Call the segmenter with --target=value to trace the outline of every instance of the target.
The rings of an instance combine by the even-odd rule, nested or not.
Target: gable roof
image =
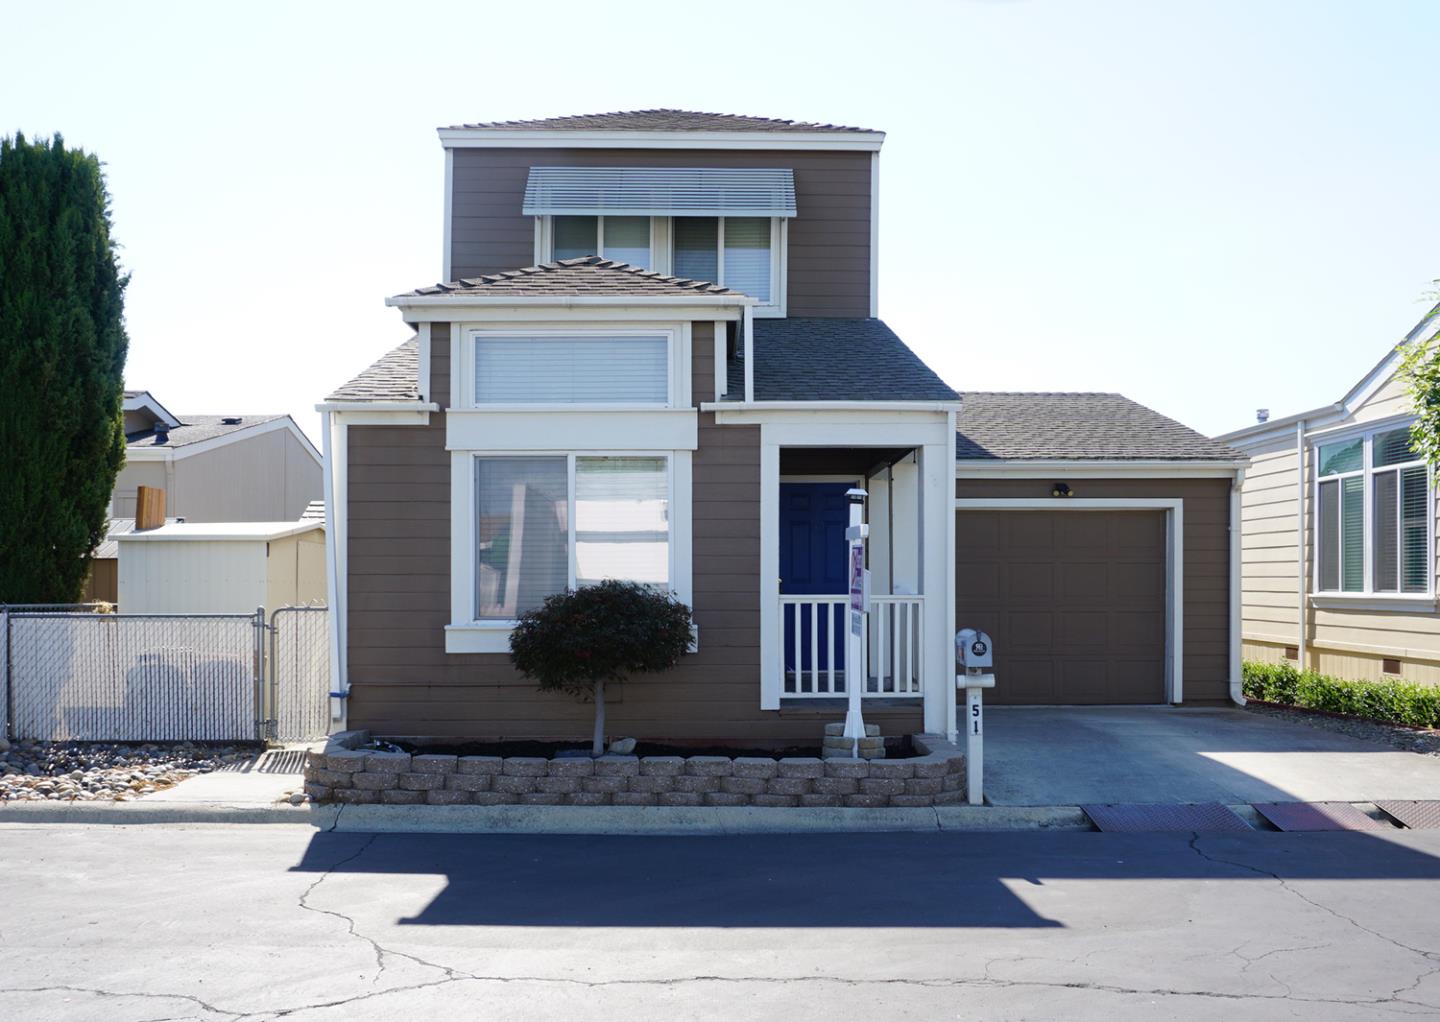
[[[585,256],[425,287],[388,299],[387,303],[402,304],[409,298],[454,296],[463,299],[488,296],[498,298],[513,297],[536,298],[630,297],[645,298],[661,297],[732,296],[738,305],[754,302],[740,293],[712,283],[664,275],[640,267],[595,256]]]
[[[326,401],[367,402],[420,401],[418,385],[419,358],[418,353],[418,336],[414,336],[392,349],[356,376],[330,394]]]
[[[755,401],[957,401],[957,394],[880,319],[789,318],[785,319],[757,319],[753,321],[754,397]],[[727,400],[744,400],[744,364],[738,354],[728,362]]]
[[[252,415],[182,415],[176,416],[180,424],[170,428],[165,442],[158,440],[154,428],[126,435],[127,450],[134,451],[150,448],[173,449],[224,436],[288,417],[282,414]]]
[[[871,133],[871,129],[812,122],[801,122],[785,119],[662,108],[562,116],[538,119],[468,123],[448,126],[445,130],[479,129],[507,131],[675,131],[680,132],[703,131],[800,133],[830,132]]]
[[[1404,347],[1420,341],[1428,342],[1440,335],[1440,303],[1436,303],[1398,344],[1394,346],[1353,386],[1338,401],[1280,418],[1272,418],[1219,435],[1219,439],[1227,441],[1247,442],[1253,437],[1257,439],[1282,427],[1290,427],[1307,420],[1320,419],[1321,424],[1343,418],[1351,414],[1362,404],[1398,370]]]
[[[1218,461],[1243,464],[1247,459],[1242,453],[1116,393],[1040,393],[964,392],[957,420],[957,458],[963,461],[1027,460],[1122,461]]]

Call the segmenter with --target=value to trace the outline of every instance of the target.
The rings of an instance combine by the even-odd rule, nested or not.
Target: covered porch
[[[953,419],[948,408],[872,407],[864,408],[720,412],[721,418],[761,424],[761,708],[785,713],[839,709],[854,683],[881,717],[901,711],[921,717],[925,731],[944,734],[953,732],[953,513],[950,508],[954,478]],[[855,486],[866,490],[865,521],[871,527],[865,553],[871,596],[863,634],[863,667],[847,664],[846,637],[849,629],[847,491]]]

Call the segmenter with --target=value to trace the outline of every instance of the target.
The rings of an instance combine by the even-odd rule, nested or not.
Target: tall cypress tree
[[[124,458],[123,372],[128,342],[123,323],[123,296],[129,278],[118,269],[111,233],[109,203],[100,162],[95,156],[65,147],[61,137],[31,143],[20,135],[0,141],[0,602],[69,602],[80,597],[92,551],[105,533],[111,491]]]

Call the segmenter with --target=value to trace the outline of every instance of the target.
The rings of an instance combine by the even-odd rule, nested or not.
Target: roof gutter
[[[721,295],[714,294],[678,295],[580,296],[576,295],[526,296],[475,293],[476,289],[457,289],[450,292],[434,295],[415,295],[403,294],[385,298],[385,305],[393,307],[439,307],[473,305],[494,306],[588,307],[599,306],[658,306],[739,307],[757,305],[757,299],[743,294]]]
[[[438,403],[418,401],[362,401],[331,400],[314,405],[316,412],[368,411],[399,411],[438,412],[440,409]]]
[[[702,402],[699,410],[706,412],[753,411],[802,411],[806,410],[823,411],[843,410],[848,411],[899,411],[944,412],[960,409],[961,401],[824,401],[820,400],[800,401],[762,401],[744,401]]]

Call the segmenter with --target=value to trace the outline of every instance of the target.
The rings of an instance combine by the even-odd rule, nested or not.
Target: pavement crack
[[[11,993],[70,993],[89,994],[104,998],[131,998],[151,1000],[178,1000],[192,1003],[213,1014],[234,1018],[242,1018],[243,1014],[218,1007],[192,995],[179,993],[161,993],[109,990],[104,988],[69,985],[48,985],[37,987],[8,987],[0,988],[0,995]]]

